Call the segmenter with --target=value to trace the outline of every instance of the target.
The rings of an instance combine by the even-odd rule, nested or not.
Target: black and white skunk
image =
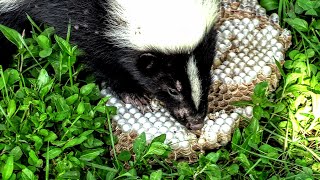
[[[216,33],[214,26],[218,12],[218,3],[214,0],[0,0],[0,23],[20,31],[24,29],[28,32],[28,22],[26,18],[26,14],[30,15],[37,23],[44,23],[55,27],[57,33],[64,37],[66,33],[68,24],[71,19],[72,29],[71,41],[79,46],[86,54],[82,60],[94,71],[96,75],[107,83],[124,101],[141,106],[147,104],[151,98],[158,98],[178,121],[191,129],[200,129],[207,112],[207,99],[210,82],[210,70],[215,53]],[[9,51],[2,46],[0,52],[2,56]],[[0,34],[1,44],[4,43],[4,38]]]

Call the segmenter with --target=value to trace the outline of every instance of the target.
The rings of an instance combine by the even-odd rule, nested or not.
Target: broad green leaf
[[[313,26],[314,26],[314,28],[319,30],[320,28],[320,19],[316,20]]]
[[[80,179],[80,172],[78,171],[68,171],[61,175],[61,178],[66,179],[73,179],[77,180]]]
[[[239,173],[239,165],[237,164],[232,164],[231,166],[227,167],[227,170],[230,175],[235,175]]]
[[[50,55],[48,58],[49,61],[51,66],[52,66],[55,72],[55,76],[58,80],[60,77],[60,75],[66,74],[68,71],[69,70],[68,63],[65,59],[65,56],[64,55],[60,53],[58,58],[52,58]],[[60,61],[61,59],[61,63]]]
[[[291,69],[295,66],[293,66],[293,61],[291,60],[286,60],[284,64],[284,67],[287,69]]]
[[[42,129],[37,133],[40,135],[44,136],[48,136],[49,135],[49,131],[46,129]]]
[[[273,10],[278,9],[279,5],[279,1],[277,0],[261,0],[260,3],[260,5],[266,9],[268,11],[269,11]]]
[[[216,153],[212,152],[206,155],[206,159],[208,159],[211,163],[215,164],[219,159],[220,157],[220,153],[218,152],[214,152]]]
[[[14,85],[17,82],[19,82],[20,78],[19,72],[15,69],[14,69],[8,68],[10,69],[6,69],[4,73],[6,77],[7,76],[8,77],[7,86],[9,85],[10,86]]]
[[[319,86],[319,82],[316,77],[316,76],[312,76],[310,82],[310,87],[314,89],[318,84]]]
[[[44,138],[44,141],[52,142],[56,140],[58,137],[54,132],[50,131],[49,131],[48,135]]]
[[[43,162],[42,160],[37,157],[36,153],[32,150],[30,150],[28,154],[29,155],[28,159],[28,163],[31,165],[35,166],[36,167],[41,167]]]
[[[48,49],[44,49],[39,52],[39,56],[42,58],[45,58],[51,55],[53,51],[52,48],[46,48]]]
[[[287,18],[283,20],[285,21],[291,26],[295,29],[302,32],[307,32],[309,30],[307,21],[303,20],[305,19],[295,18],[292,19],[290,18],[291,19]]]
[[[218,165],[214,164],[207,164],[205,168],[205,171],[204,172],[207,176],[212,178],[213,179],[222,179],[221,174],[222,170],[220,169]]]
[[[48,37],[49,37],[53,35],[55,31],[54,27],[49,27],[44,30],[42,30],[44,31],[40,34],[45,36]]]
[[[320,172],[320,163],[318,162],[314,163],[312,166],[312,170],[315,172]]]
[[[79,159],[82,160],[87,161],[91,161],[101,154],[102,153],[104,152],[104,149],[95,149],[93,150],[86,150],[83,152],[82,153],[82,154]]]
[[[55,39],[62,51],[68,53],[68,55],[72,56],[72,51],[71,46],[67,41],[60,37],[56,35],[54,35],[54,37]]]
[[[77,114],[83,114],[85,110],[84,102],[82,100],[78,105],[76,112],[77,110]]]
[[[191,178],[194,174],[195,169],[191,168],[187,162],[179,162],[177,166],[178,173],[180,176],[183,175],[189,177],[191,176]]]
[[[253,109],[253,116],[258,120],[262,119],[260,118],[263,117],[264,110],[263,110],[261,106],[254,106]]]
[[[42,49],[47,49],[51,48],[51,43],[49,38],[43,35],[39,35],[36,40],[39,45]]]
[[[314,64],[309,64],[310,71],[311,71],[313,75],[316,75],[318,72],[317,68],[318,70],[318,67]],[[319,70],[319,72],[320,72],[320,71]]]
[[[150,175],[150,180],[161,180],[162,179],[162,175],[163,173],[161,169],[160,170],[152,172]]]
[[[146,136],[144,132],[140,134],[135,140],[133,144],[133,150],[136,156],[137,161],[139,161],[142,155],[144,150],[145,150],[147,144],[146,141]]]
[[[90,83],[90,84],[85,85],[81,87],[80,92],[81,95],[85,96],[89,95],[96,86],[94,83]]]
[[[108,108],[106,105],[99,105],[94,107],[94,111],[101,112],[102,113],[106,113]]]
[[[54,79],[50,80],[50,82],[43,86],[40,90],[39,94],[42,99],[49,93],[52,88],[53,84],[54,84],[54,80],[52,80]]]
[[[310,58],[314,57],[315,55],[315,51],[312,49],[307,49],[306,52],[307,57]]]
[[[41,114],[39,119],[41,122],[45,121],[48,117],[49,116],[45,113]]]
[[[109,171],[107,174],[105,179],[108,180],[114,180],[116,176],[117,173],[115,172]]]
[[[32,134],[31,139],[36,143],[34,144],[35,148],[36,151],[40,150],[41,146],[42,148],[43,143],[42,138],[38,137],[40,136],[33,135]]]
[[[75,94],[71,96],[66,99],[66,103],[69,105],[72,105],[73,104],[78,100],[79,96],[78,94]]]
[[[81,137],[83,136],[86,137],[93,133],[95,131],[93,130],[89,130],[85,131],[78,136]]]
[[[86,136],[81,136],[81,137],[73,139],[69,141],[64,145],[62,149],[64,150],[64,149],[78,145],[85,141],[87,138]]]
[[[245,133],[248,135],[253,135],[253,133],[255,133],[259,131],[259,121],[257,119],[253,118],[250,123],[245,129]]]
[[[14,156],[10,155],[6,161],[6,163],[3,168],[2,173],[2,179],[4,180],[8,180],[11,176],[13,172],[14,164]]]
[[[239,148],[235,145],[240,145],[241,135],[240,129],[238,127],[234,132],[232,137],[232,141],[230,142],[232,142],[231,146],[233,151],[235,151]]]
[[[36,180],[36,178],[33,172],[27,168],[26,168],[22,170],[22,174],[21,175],[24,180]]]
[[[7,128],[5,124],[0,124],[0,131],[4,131],[8,129]]]
[[[96,179],[92,173],[90,172],[92,171],[88,171],[87,173],[86,180],[96,180]]]
[[[46,70],[45,69],[41,69],[40,73],[38,77],[37,84],[38,88],[40,89],[50,81],[50,78]]]
[[[289,55],[290,59],[294,60],[296,55],[298,55],[300,52],[297,50],[293,50],[289,52]]]
[[[274,113],[278,113],[282,111],[286,108],[286,105],[284,103],[280,102],[279,102],[275,105],[274,109]]]
[[[10,99],[12,100],[9,100],[7,111],[7,115],[10,119],[16,111],[16,103],[14,99]]]
[[[121,161],[129,161],[131,159],[131,155],[130,151],[123,151],[118,155],[118,159]]]
[[[295,60],[295,62],[299,61],[297,62],[302,61],[306,61],[308,59],[306,54],[300,53],[298,53],[294,58],[293,60]]]
[[[254,95],[258,97],[265,97],[265,96],[267,92],[268,84],[269,83],[265,81],[260,83],[259,83],[255,86],[254,91]]]
[[[279,151],[277,149],[268,144],[264,144],[260,146],[259,149],[264,152],[267,153],[273,152],[276,153]]]
[[[245,154],[241,153],[236,158],[236,160],[238,160],[242,164],[244,168],[249,169],[251,166],[250,162]]]
[[[316,10],[314,9],[309,9],[308,12],[307,10],[305,14],[308,15],[314,16],[318,16],[318,14]]]
[[[161,135],[154,138],[151,143],[156,142],[164,143],[166,138],[166,134],[161,134]]]
[[[12,155],[14,157],[14,161],[18,161],[21,157],[23,154],[23,153],[20,147],[18,146],[17,146],[11,150],[10,155]]]
[[[46,158],[48,154],[48,159],[51,160],[49,159],[53,159],[60,155],[63,151],[59,148],[54,148],[50,150],[42,155],[42,156]]]
[[[18,49],[24,48],[23,47],[23,38],[20,33],[19,33],[15,30],[8,27],[4,26],[0,24],[0,30],[7,39],[18,47]]]
[[[302,14],[305,10],[300,6],[296,3],[294,6],[294,13],[292,14]],[[289,17],[291,17],[290,15]],[[295,15],[294,17],[296,17]]]
[[[91,149],[96,147],[100,147],[104,145],[104,142],[98,139],[94,138],[94,139],[89,141],[89,139],[85,142],[83,144],[85,147]],[[97,127],[96,123],[101,123],[99,122],[95,122],[95,127],[99,128],[101,126]]]
[[[289,86],[288,85],[296,82],[298,78],[299,78],[303,75],[299,73],[290,73],[288,74],[287,75],[287,76],[285,80],[285,86]]]
[[[300,92],[308,92],[309,90],[308,91],[308,86],[296,84],[292,84],[294,85],[289,86],[286,90],[287,93]]]
[[[297,0],[296,3],[305,11],[306,11],[313,8],[313,5],[311,1],[309,0]]]
[[[156,155],[160,156],[165,154],[170,148],[169,146],[163,143],[157,142],[153,142],[155,143],[152,143],[150,147],[145,155],[145,156],[150,155]]]
[[[311,176],[313,175],[312,169],[308,167],[302,167],[303,171],[307,174]]]
[[[70,108],[67,104],[65,100],[61,95],[55,94],[49,98],[53,99],[54,104],[59,114],[61,114],[65,112],[69,112],[67,113],[70,114]]]
[[[248,136],[246,140],[246,144],[245,142],[242,146],[242,148],[243,148],[247,149],[248,151],[250,146],[251,147],[255,149],[259,148],[258,147],[258,145],[261,141],[261,137],[260,135],[261,133],[259,132],[254,132],[256,133],[248,134]]]
[[[73,156],[69,156],[68,159],[70,162],[71,162],[75,165],[82,166],[82,162],[77,158]]]

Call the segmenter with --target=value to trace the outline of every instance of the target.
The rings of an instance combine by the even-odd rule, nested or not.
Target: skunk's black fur
[[[166,107],[182,124],[186,125],[192,129],[198,129],[202,126],[203,120],[207,111],[207,98],[210,82],[210,70],[215,52],[215,42],[216,32],[212,26],[193,52],[163,53],[155,48],[148,51],[142,51],[127,47],[121,47],[117,46],[109,39],[104,34],[106,29],[110,27],[108,19],[111,15],[108,9],[110,1],[94,0],[34,0],[16,1],[20,3],[14,8],[1,11],[1,5],[5,6],[6,0],[0,0],[0,23],[20,31],[30,32],[30,25],[26,18],[26,13],[30,16],[38,23],[44,23],[54,27],[59,35],[64,36],[66,35],[68,23],[72,23],[71,41],[79,46],[85,53],[81,60],[87,64],[90,69],[94,72],[98,79],[105,81],[123,100],[140,105],[147,103],[149,98],[156,98],[163,102]],[[190,54],[194,55],[196,62],[202,87],[201,92],[201,101],[197,109],[195,106],[192,97],[192,89],[190,84],[190,80],[186,71]],[[0,33],[0,40],[1,46],[0,50],[1,58],[1,64],[8,60],[13,51],[8,51],[8,48],[13,48]]]

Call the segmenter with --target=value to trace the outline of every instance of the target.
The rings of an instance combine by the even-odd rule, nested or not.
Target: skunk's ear
[[[158,60],[160,60],[156,55],[149,53],[145,53],[140,55],[137,61],[137,67],[141,72],[146,73],[155,73],[159,67],[160,61]]]

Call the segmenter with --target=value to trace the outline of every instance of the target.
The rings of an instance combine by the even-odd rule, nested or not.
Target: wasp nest
[[[231,105],[231,102],[242,100],[250,100],[253,89],[256,84],[263,81],[268,81],[270,85],[270,90],[274,90],[278,85],[280,75],[275,62],[276,61],[283,63],[285,51],[290,47],[291,36],[289,31],[279,26],[279,18],[276,13],[269,16],[266,15],[266,10],[260,6],[256,0],[244,0],[240,1],[230,0],[222,0],[220,15],[217,25],[218,35],[216,48],[217,52],[215,57],[213,57],[212,76],[212,83],[209,97],[209,113],[205,120],[205,125],[200,131],[194,132],[188,130],[174,119],[167,110],[163,108],[156,103],[153,103],[153,111],[142,114],[139,109],[130,104],[125,104],[114,96],[110,90],[105,89],[101,92],[104,96],[112,96],[106,105],[118,107],[118,114],[112,117],[115,129],[115,134],[118,135],[119,141],[116,147],[117,152],[124,150],[131,150],[133,141],[142,131],[146,133],[147,142],[151,142],[152,139],[162,134],[166,134],[166,139],[165,143],[169,144],[173,148],[172,159],[183,158],[187,158],[193,162],[197,157],[196,152],[220,147],[227,144],[231,139],[232,132],[239,124],[240,116],[252,117],[252,107],[240,108],[236,108]]]
[[[268,81],[270,85],[269,89],[274,90],[278,85],[280,74],[275,63],[277,61],[283,64],[285,52],[290,45],[291,40],[290,31],[281,29],[279,25],[279,18],[277,14],[273,14],[267,17],[265,9],[258,5],[256,0],[244,0],[239,2],[229,1],[222,1],[222,8],[221,17],[217,25],[218,34],[217,45],[217,54],[214,59],[214,64],[212,68],[212,80],[211,91],[209,97],[209,112],[212,113],[223,110],[230,114],[235,108],[229,104],[232,102],[242,100],[250,100],[250,97],[256,84],[263,81]]]

